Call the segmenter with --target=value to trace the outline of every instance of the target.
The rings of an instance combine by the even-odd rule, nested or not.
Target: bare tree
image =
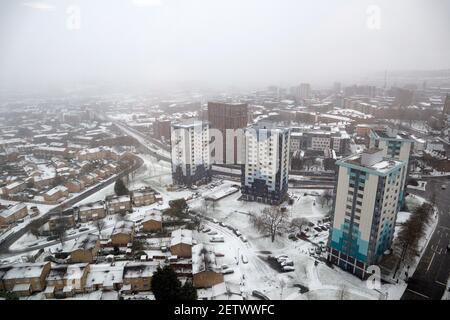
[[[105,223],[104,219],[97,219],[94,223],[94,225],[97,229],[98,230],[98,234],[99,238],[101,237],[101,233],[102,231],[105,227],[106,223]]]
[[[252,221],[257,230],[264,233],[268,233],[271,237],[271,241],[274,242],[277,232],[285,227],[285,223],[289,215],[287,211],[283,211],[280,207],[276,206],[273,206],[266,208],[262,211],[260,215],[255,215],[252,217]]]
[[[66,227],[63,223],[59,222],[54,230],[55,237],[56,236],[57,236],[59,241],[60,241],[61,245],[64,245],[65,241],[66,231]]]
[[[298,233],[300,233],[302,232],[302,228],[307,225],[309,221],[305,218],[293,218],[290,225],[291,227],[296,229]]]
[[[327,207],[328,206],[330,201],[333,199],[333,193],[330,189],[326,189],[328,190],[325,190],[323,194],[322,195],[322,196],[326,202]]]
[[[431,213],[433,210],[433,206],[425,203],[415,209],[413,213],[407,222],[403,226],[400,231],[398,237],[398,241],[401,247],[401,252],[400,261],[410,262],[418,253],[418,245],[421,238],[425,233],[425,229],[427,224],[431,218]]]

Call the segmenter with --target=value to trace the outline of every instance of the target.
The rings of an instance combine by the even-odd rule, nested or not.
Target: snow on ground
[[[208,210],[207,216],[237,228],[248,240],[246,244],[230,230],[213,222],[205,221],[204,225],[224,237],[225,243],[210,243],[211,236],[204,233],[195,233],[199,242],[209,243],[214,246],[216,252],[225,255],[217,258],[218,265],[226,264],[234,270],[233,274],[225,275],[225,281],[239,286],[247,298],[252,299],[251,294],[253,290],[258,290],[272,299],[337,299],[341,297],[348,299],[379,299],[380,294],[373,290],[368,289],[363,281],[337,268],[331,268],[320,262],[315,266],[316,259],[309,254],[310,248],[316,248],[313,244],[304,240],[293,241],[288,239],[286,234],[276,237],[274,242],[257,232],[250,220],[249,213],[257,213],[264,209],[267,205],[251,202],[239,201],[240,193],[236,193],[218,201],[216,205]],[[315,197],[311,193],[320,194],[321,191],[301,190],[296,190],[294,194],[295,201],[293,206],[287,206],[291,217],[304,217],[314,221],[323,219],[330,209],[326,206],[314,205]],[[281,254],[287,254],[294,262],[295,272],[281,273],[276,265],[268,260],[269,255],[275,256]],[[191,209],[203,210],[202,201],[200,197],[189,202]],[[313,241],[322,241],[326,243],[328,232],[322,232]],[[307,287],[309,291],[305,293],[299,292],[302,286]],[[243,263],[242,256],[247,257],[248,263]],[[223,184],[234,183],[225,180]],[[305,196],[304,192],[310,194]]]

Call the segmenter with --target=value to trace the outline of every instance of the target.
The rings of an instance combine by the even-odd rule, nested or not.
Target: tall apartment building
[[[405,162],[384,157],[383,149],[371,148],[361,154],[353,155],[336,162],[339,170],[333,219],[333,225],[328,245],[328,260],[342,268],[362,278],[368,276],[367,268],[379,262],[386,250],[390,249],[392,242],[397,214],[400,209],[400,199],[403,192],[406,177]]]
[[[339,154],[345,154],[348,149],[349,149],[350,137],[344,128],[327,126],[325,127],[316,127],[311,126],[307,127],[294,127],[291,131],[291,152],[298,150],[303,150],[324,151],[331,148]]]
[[[370,147],[379,148],[383,150],[383,156],[385,157],[403,161],[406,163],[405,167],[406,175],[408,172],[409,164],[409,160],[410,154],[414,141],[411,137],[392,128],[387,127],[382,129],[375,129],[370,132]],[[400,199],[401,199],[401,205],[402,207],[405,199],[405,194],[402,192]]]
[[[171,137],[171,147],[172,177],[175,184],[185,185],[189,186],[193,184],[200,183],[209,182],[211,178],[211,168],[209,148],[209,124],[205,122],[190,119],[177,124],[172,124]]]
[[[156,139],[163,140],[167,140],[170,138],[171,130],[171,121],[169,120],[162,120],[156,119],[153,125],[153,137]]]
[[[289,152],[290,146],[290,129],[276,127],[270,124],[265,124],[261,123],[245,130],[245,165],[242,170],[241,185],[242,183],[241,191],[244,199],[272,204],[279,204],[286,199],[288,187]]]
[[[446,115],[450,115],[450,95],[448,94],[447,93],[446,97],[443,110],[443,114],[444,116]]]
[[[208,102],[208,120],[211,129],[218,129],[222,133],[223,143],[223,157],[219,157],[219,154],[215,153],[213,161],[220,164],[222,163],[227,164],[237,164],[238,160],[238,152],[241,152],[241,146],[238,146],[238,139],[234,136],[232,142],[227,141],[226,130],[229,129],[244,129],[247,127],[248,117],[248,105],[244,103],[232,103]]]

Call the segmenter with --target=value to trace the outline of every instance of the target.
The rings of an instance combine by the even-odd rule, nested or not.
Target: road
[[[409,190],[407,191],[430,200],[433,194],[435,195],[436,205],[439,211],[439,217],[438,224],[413,275],[409,280],[407,288],[401,300],[440,300],[446,288],[446,284],[450,275],[450,252],[447,251],[447,247],[450,243],[450,177],[443,177],[441,178],[428,178],[422,179],[428,182],[426,187],[426,191]],[[440,188],[444,183],[449,187],[445,191]]]
[[[123,177],[136,170],[140,168],[144,163],[142,159],[138,157],[135,157],[135,161],[133,165],[127,169],[123,171],[117,175],[112,177],[79,195],[72,198],[64,202],[52,209],[47,212],[41,217],[37,219],[42,225],[47,222],[52,215],[57,214],[62,210],[66,209],[72,206],[97,192],[106,187],[114,182],[119,178]],[[9,253],[9,247],[21,237],[30,230],[29,224],[18,231],[8,236],[5,240],[0,243],[0,254]]]

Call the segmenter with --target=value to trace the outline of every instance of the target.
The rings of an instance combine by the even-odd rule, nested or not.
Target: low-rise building
[[[68,190],[69,193],[77,193],[81,192],[84,188],[84,184],[81,180],[71,179],[72,180],[68,180],[64,185]]]
[[[100,246],[100,242],[98,236],[93,234],[86,234],[88,235],[83,235],[78,238],[73,246],[70,250],[70,259],[71,263],[92,263],[96,259]]]
[[[146,216],[142,222],[142,231],[147,232],[157,232],[162,231],[162,216],[161,212],[155,210],[151,210],[146,213]]]
[[[106,211],[105,206],[103,201],[98,201],[96,202],[90,203],[82,205],[79,207],[78,216],[79,220],[83,222],[85,222],[100,219],[106,217]]]
[[[20,203],[4,210],[0,211],[0,226],[2,226],[13,223],[21,219],[25,218],[28,214],[28,209],[26,205],[22,203]]]
[[[8,196],[22,191],[25,190],[26,186],[26,183],[22,181],[15,181],[3,187],[3,194]]]
[[[24,263],[14,264],[3,276],[3,282],[5,290],[8,291],[17,293],[19,295],[27,295],[31,293],[36,292],[43,291],[45,287],[47,275],[49,274],[51,267],[50,261],[43,263]]]
[[[138,207],[141,206],[145,206],[153,204],[156,200],[155,193],[153,190],[149,190],[143,189],[145,190],[137,190],[132,192],[132,197],[133,205]]]
[[[127,246],[128,244],[133,242],[134,236],[134,222],[130,221],[118,221],[115,225],[111,235],[111,245],[116,247]]]
[[[126,213],[124,212],[130,211],[132,210],[131,205],[131,199],[129,195],[123,195],[125,196],[121,196],[111,197],[107,198],[106,202],[108,213],[109,214]]]
[[[192,231],[185,229],[177,229],[172,232],[170,244],[170,251],[174,256],[188,258],[192,257]]]
[[[220,269],[216,264],[216,259],[215,254],[213,248],[208,247],[202,244],[198,244],[192,247],[192,263],[193,285],[196,288],[209,288],[220,283],[224,283],[224,277]]]
[[[151,291],[151,283],[154,272],[155,272],[160,264],[157,262],[130,262],[125,265],[124,269],[123,282],[123,289],[127,291],[135,292],[144,291]]]
[[[48,202],[56,202],[69,195],[68,189],[66,187],[62,186],[57,186],[44,193],[44,195],[43,196],[45,201]]]

